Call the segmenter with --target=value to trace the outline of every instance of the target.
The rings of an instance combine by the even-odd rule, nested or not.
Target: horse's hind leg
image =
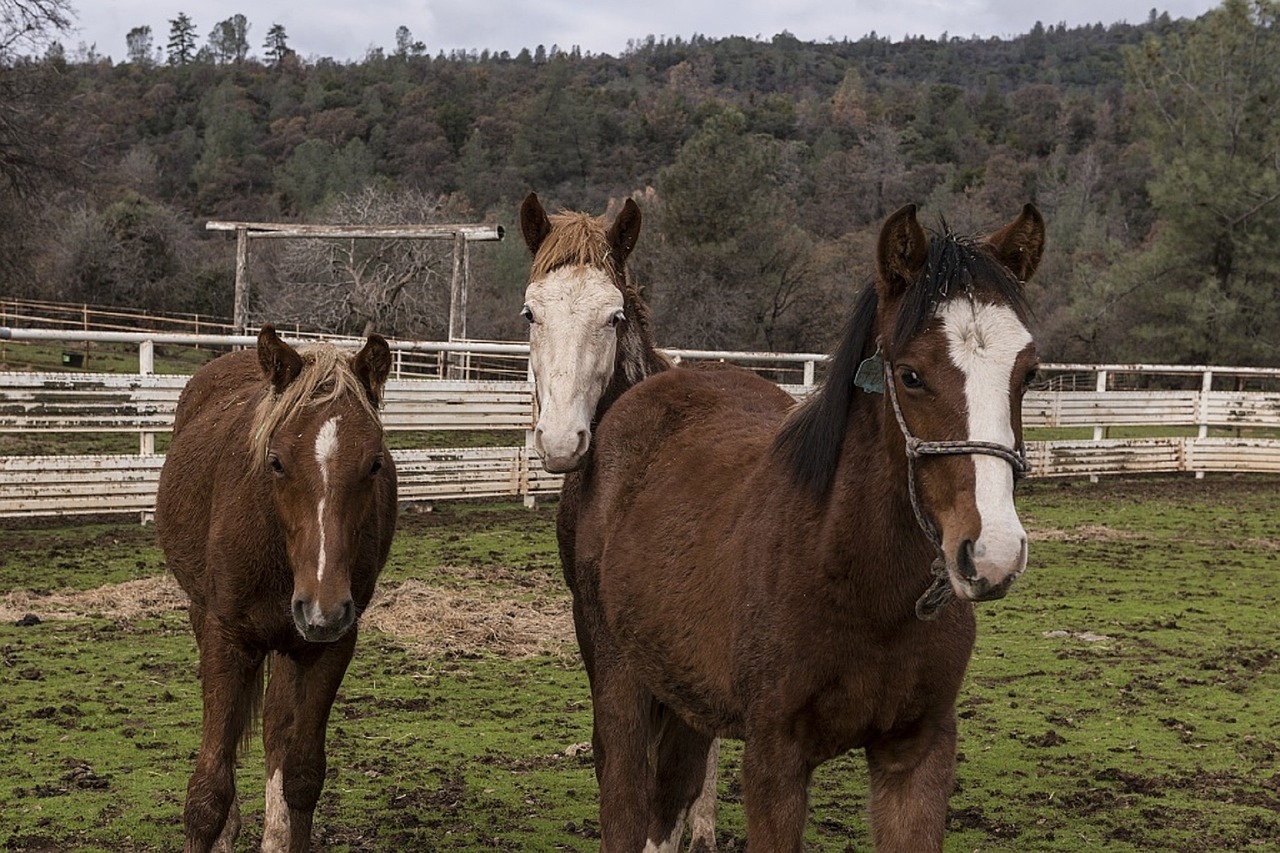
[[[878,741],[866,749],[871,781],[870,811],[877,853],[922,853],[942,851],[948,799],[954,787],[956,734],[955,718],[953,711],[950,717],[939,724],[925,724],[911,736]]]
[[[239,827],[239,813],[235,798],[235,764],[239,742],[251,718],[255,702],[261,658],[244,654],[239,649],[204,641],[201,645],[201,670],[203,703],[202,740],[194,771],[189,781],[183,819],[186,839],[184,849],[187,853],[207,853],[212,850],[232,850]]]
[[[716,853],[715,831],[715,823],[717,803],[717,781],[720,746],[720,740],[715,738],[710,741],[706,752],[705,769],[702,787],[689,811],[690,839],[689,853]]]
[[[310,849],[313,814],[321,792],[326,770],[325,735],[330,709],[354,651],[356,632],[354,628],[337,641],[306,656],[272,655],[272,668],[263,711],[263,733],[267,769],[265,815],[262,850],[266,853],[301,853]]]
[[[686,822],[691,828],[690,853],[715,853],[714,825],[716,801],[716,782],[719,741],[691,728],[666,707],[655,702],[651,753],[654,765],[655,783],[650,811],[647,849],[660,853],[679,853]]]

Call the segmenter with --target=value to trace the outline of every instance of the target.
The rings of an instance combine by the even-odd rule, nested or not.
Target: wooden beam
[[[460,236],[467,241],[494,241],[503,239],[505,231],[502,226],[473,224],[410,225],[396,226],[370,225],[323,225],[292,223],[268,223],[229,221],[207,221],[206,229],[212,231],[245,231],[250,238],[359,238],[382,239],[453,239]]]

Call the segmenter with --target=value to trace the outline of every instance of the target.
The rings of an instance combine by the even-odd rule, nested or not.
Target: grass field
[[[1007,599],[979,606],[979,640],[960,699],[961,735],[958,787],[951,799],[947,851],[1179,851],[1270,850],[1280,848],[1280,617],[1280,479],[1225,477],[1025,483],[1019,501],[1032,542],[1030,570]],[[552,505],[532,511],[508,504],[444,504],[431,513],[405,514],[377,604],[367,612],[359,650],[330,721],[328,779],[316,820],[317,847],[335,851],[595,850],[596,792],[590,757],[590,701],[572,638],[554,542]],[[199,706],[193,639],[149,528],[121,523],[9,522],[0,527],[0,848],[7,850],[158,851],[180,849],[182,800],[198,740]],[[815,851],[869,851],[862,756],[852,754],[820,768],[812,787],[808,847]],[[726,744],[721,767],[719,829],[721,850],[744,850],[738,745]],[[240,848],[255,849],[261,835],[262,755],[258,745],[243,757],[239,782],[246,824]]]

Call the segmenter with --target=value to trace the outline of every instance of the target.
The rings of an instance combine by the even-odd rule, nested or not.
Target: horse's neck
[[[623,393],[649,376],[670,368],[673,364],[668,358],[654,348],[651,342],[640,336],[634,341],[619,341],[614,372],[604,393],[597,404],[595,419],[596,423]],[[633,345],[629,349],[627,343]]]
[[[836,475],[825,511],[828,546],[848,555],[849,579],[856,584],[879,584],[885,597],[895,599],[890,610],[914,613],[914,601],[926,588],[935,549],[917,523],[911,503],[905,449],[882,397],[865,394],[851,412]]]
[[[624,312],[630,321],[623,325],[616,352],[614,373],[606,390],[597,406],[596,415],[597,421],[620,395],[649,376],[673,367],[673,362],[655,346],[649,324],[649,313],[647,308],[624,280],[623,284],[624,302]]]

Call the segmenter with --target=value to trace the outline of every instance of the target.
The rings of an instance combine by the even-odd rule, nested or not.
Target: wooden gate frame
[[[467,298],[470,276],[468,243],[473,242],[502,240],[504,235],[504,227],[478,224],[450,224],[394,226],[366,225],[313,225],[289,223],[267,223],[211,220],[206,223],[206,229],[212,231],[235,232],[237,240],[233,310],[233,334],[245,334],[248,324],[248,268],[250,239],[338,239],[345,238],[368,239],[449,239],[453,240],[453,257],[448,324],[448,341],[452,343],[466,339]],[[450,378],[461,378],[462,372],[456,364],[450,364]]]

